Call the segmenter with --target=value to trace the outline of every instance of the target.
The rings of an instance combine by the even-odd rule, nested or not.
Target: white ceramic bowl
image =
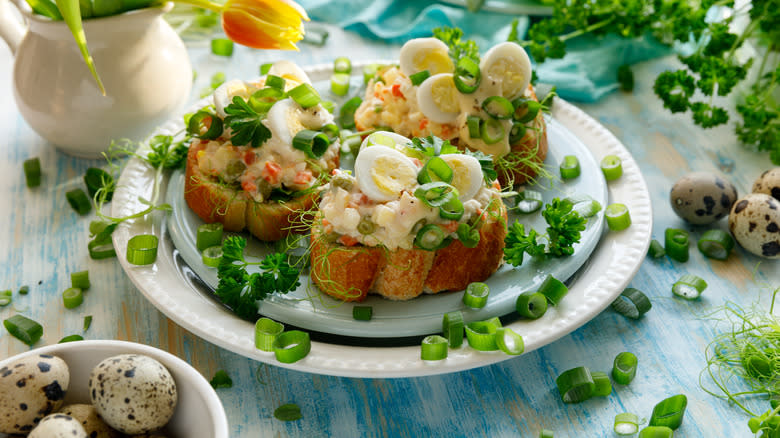
[[[78,403],[90,403],[87,385],[91,370],[104,359],[119,354],[141,354],[154,358],[165,366],[170,372],[176,383],[178,394],[178,402],[172,418],[164,430],[173,438],[228,438],[228,424],[224,409],[218,396],[207,380],[193,367],[177,357],[159,349],[136,343],[112,340],[86,340],[45,346],[0,361],[0,368],[13,361],[30,355],[47,354],[59,357],[68,364],[70,373],[70,383],[65,399],[65,404]]]

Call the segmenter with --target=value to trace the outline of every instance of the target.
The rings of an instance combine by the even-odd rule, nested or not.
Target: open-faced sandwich
[[[339,165],[339,143],[333,139],[338,130],[333,123],[333,117],[323,106],[307,75],[298,66],[286,61],[273,64],[266,76],[252,82],[234,80],[221,85],[214,93],[213,106],[198,111],[188,121],[188,131],[196,137],[189,150],[187,159],[184,196],[191,209],[207,223],[221,222],[228,231],[247,230],[262,241],[278,240],[295,231],[307,232],[300,216],[312,210],[323,178]]]
[[[540,105],[530,82],[532,74],[530,61],[523,47],[511,42],[500,43],[489,50],[481,59],[474,44],[451,40],[452,49],[438,38],[419,38],[408,41],[401,49],[399,66],[383,66],[368,84],[364,100],[355,113],[355,122],[358,130],[387,127],[399,134],[410,137],[436,136],[450,141],[460,148],[480,151],[493,157],[499,180],[504,187],[525,183],[537,175],[547,154],[547,141],[546,128]]]
[[[363,142],[355,161],[354,175],[337,169],[324,191],[311,234],[311,278],[323,292],[344,301],[361,301],[371,292],[393,300],[409,300],[421,294],[463,289],[470,283],[487,279],[501,264],[506,233],[506,211],[489,157],[461,151],[448,142],[435,137],[409,139],[394,133],[381,131],[369,135]]]

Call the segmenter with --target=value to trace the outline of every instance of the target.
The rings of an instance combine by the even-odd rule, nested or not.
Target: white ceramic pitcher
[[[34,14],[26,4],[20,1],[18,7],[27,24],[27,28],[10,9],[8,0],[0,0],[0,36],[5,40],[15,57],[13,72],[13,89],[17,105],[22,116],[37,133],[66,153],[83,157],[97,157],[107,149],[112,139],[141,139],[175,113],[188,99],[192,84],[192,69],[187,51],[181,39],[161,15],[174,7],[170,2],[162,6],[136,10],[113,16],[83,20],[85,34],[99,74],[105,86],[106,96],[102,95],[81,56],[71,33],[64,21],[54,21]]]

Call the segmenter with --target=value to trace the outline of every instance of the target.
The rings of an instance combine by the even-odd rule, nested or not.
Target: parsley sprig
[[[449,48],[449,54],[455,65],[458,65],[458,61],[465,56],[471,58],[478,64],[480,60],[479,55],[479,47],[474,41],[463,39],[463,32],[460,28],[442,27],[433,29],[433,36],[446,44]]]
[[[254,109],[243,99],[239,96],[234,96],[231,103],[224,110],[227,115],[224,121],[226,125],[230,127],[231,131],[231,144],[238,146],[250,144],[254,148],[260,147],[272,136],[271,132],[262,122],[268,112],[259,112]]]

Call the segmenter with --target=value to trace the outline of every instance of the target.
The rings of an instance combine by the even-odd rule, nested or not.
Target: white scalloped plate
[[[170,239],[163,214],[154,214],[142,220],[129,221],[121,224],[113,234],[113,241],[121,263],[131,280],[153,305],[184,328],[217,345],[242,355],[272,364],[302,371],[333,375],[357,377],[404,377],[448,373],[495,363],[512,357],[499,352],[479,352],[467,346],[450,350],[448,359],[432,363],[419,360],[419,346],[387,347],[346,345],[338,340],[325,342],[314,341],[308,357],[292,364],[282,364],[272,354],[255,349],[253,324],[238,318],[201,289],[200,282],[185,263]],[[537,349],[575,330],[606,308],[624,289],[638,269],[646,253],[652,230],[652,215],[649,193],[636,163],[622,144],[604,127],[577,108],[559,98],[555,100],[552,117],[581,141],[596,159],[609,155],[617,155],[623,162],[624,176],[608,185],[609,201],[627,204],[634,224],[625,231],[604,233],[590,258],[569,281],[569,293],[558,307],[550,308],[543,317],[536,321],[517,320],[506,325],[524,337],[526,351]],[[122,173],[112,204],[112,216],[127,216],[145,208],[138,198],[152,198],[154,172],[139,159],[131,159]],[[153,233],[161,237],[157,261],[149,266],[131,266],[124,257],[128,241],[133,235]],[[305,70],[316,80],[322,75],[329,75],[330,66],[315,66]],[[161,188],[165,194],[167,179]]]

